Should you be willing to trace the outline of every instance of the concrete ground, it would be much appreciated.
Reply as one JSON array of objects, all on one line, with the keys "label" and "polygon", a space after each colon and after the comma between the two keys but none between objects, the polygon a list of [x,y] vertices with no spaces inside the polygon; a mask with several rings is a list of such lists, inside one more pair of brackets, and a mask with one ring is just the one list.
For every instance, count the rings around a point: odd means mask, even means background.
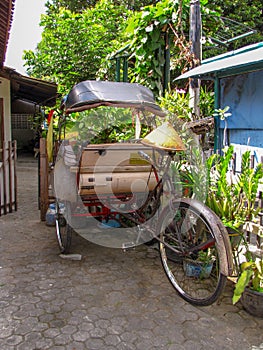
[{"label": "concrete ground", "polygon": [[178,296],[163,272],[158,252],[154,248],[143,245],[125,253],[121,250],[99,246],[89,242],[77,235],[73,237],[73,252],[83,255],[80,261],[65,260],[60,257],[53,227],[47,227],[40,219],[37,200],[37,165],[34,159],[27,161],[23,159],[18,161],[18,211],[9,215],[0,217],[0,350],[42,350],[46,349],[57,350],[170,350],[227,349],[250,350],[263,349],[263,319],[255,318],[244,311],[239,303],[234,307],[231,302],[233,286],[230,281],[224,293],[218,302],[208,307],[195,307],[187,303]]}]

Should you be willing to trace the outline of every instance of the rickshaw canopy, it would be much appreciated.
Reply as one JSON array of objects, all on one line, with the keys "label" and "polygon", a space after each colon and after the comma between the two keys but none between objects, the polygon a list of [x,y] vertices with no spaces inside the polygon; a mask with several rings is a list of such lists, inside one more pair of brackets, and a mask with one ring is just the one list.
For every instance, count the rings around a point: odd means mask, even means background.
[{"label": "rickshaw canopy", "polygon": [[161,108],[156,104],[153,93],[148,88],[136,83],[117,82],[107,81],[102,81],[86,80],[75,85],[64,99],[61,106],[65,109],[66,114],[83,111],[85,110],[102,106],[121,107],[125,108],[130,107],[141,110],[146,110],[160,116],[164,116],[165,114]]}]

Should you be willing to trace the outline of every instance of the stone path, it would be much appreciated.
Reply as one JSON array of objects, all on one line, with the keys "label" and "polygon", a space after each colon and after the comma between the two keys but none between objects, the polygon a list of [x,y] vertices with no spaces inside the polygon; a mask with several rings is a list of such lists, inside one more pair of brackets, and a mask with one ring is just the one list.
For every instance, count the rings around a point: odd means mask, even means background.
[{"label": "stone path", "polygon": [[231,302],[232,286],[230,282],[219,302],[208,307],[197,308],[187,303],[178,296],[164,274],[158,253],[155,249],[144,245],[125,253],[119,249],[107,248],[91,243],[76,235],[73,241],[73,252],[82,255],[82,259],[78,261],[65,260],[60,258],[53,228],[40,221],[37,200],[37,164],[33,162],[18,162],[19,198],[19,207],[17,212],[0,218],[0,350],[83,350],[172,350],[225,349],[252,350],[263,349],[263,319],[252,317],[243,310],[240,304],[233,306]]}]

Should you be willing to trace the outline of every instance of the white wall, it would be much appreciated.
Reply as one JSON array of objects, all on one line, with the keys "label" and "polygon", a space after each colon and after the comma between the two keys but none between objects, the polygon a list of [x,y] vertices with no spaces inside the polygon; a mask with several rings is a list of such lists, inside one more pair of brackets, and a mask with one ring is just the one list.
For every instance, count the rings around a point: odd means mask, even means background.
[{"label": "white wall", "polygon": [[[14,208],[15,193],[14,160],[9,157],[10,151],[9,153],[8,149],[11,139],[11,101],[10,82],[7,78],[0,77],[0,98],[3,98],[4,127],[3,153],[1,153],[2,157],[0,164],[0,208],[1,214],[10,213]],[[12,155],[14,156],[14,152],[12,151]]]},{"label": "white wall", "polygon": [[0,77],[0,98],[4,98],[4,133],[5,141],[10,141],[11,139],[11,100],[10,93],[11,95],[10,88],[10,82],[7,78]]}]

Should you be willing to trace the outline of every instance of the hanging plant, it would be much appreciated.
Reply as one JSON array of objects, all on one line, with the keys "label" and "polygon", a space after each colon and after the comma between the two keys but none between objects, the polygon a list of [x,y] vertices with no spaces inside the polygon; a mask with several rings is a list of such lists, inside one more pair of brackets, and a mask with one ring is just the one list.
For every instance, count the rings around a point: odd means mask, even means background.
[{"label": "hanging plant", "polygon": [[[134,58],[134,65],[130,71],[130,75],[131,81],[141,83],[147,86],[153,91],[157,93],[162,92],[163,74],[165,61],[164,57],[165,41],[165,33],[173,31],[173,33],[183,33],[183,31],[176,29],[178,25],[182,26],[188,18],[189,14],[189,4],[185,1],[175,1],[168,0],[157,3],[155,6],[145,6],[142,12],[137,12],[129,21],[125,32],[130,40],[131,59]],[[180,54],[180,48],[187,46],[184,36],[181,34],[176,37],[178,47],[177,54]],[[184,11],[181,10],[184,6]]]},{"label": "hanging plant", "polygon": [[[129,60],[129,68],[128,73],[130,82],[135,82],[140,83],[148,87],[157,95],[162,95],[163,88],[165,57],[165,50],[170,48],[170,72],[172,76],[177,76],[182,72],[192,66],[195,62],[195,58],[191,52],[190,45],[188,41],[190,4],[189,0],[163,0],[154,5],[144,6],[140,12],[134,12],[133,16],[129,17],[126,28],[122,36],[126,38],[125,47],[120,40],[118,53],[124,53]],[[109,63],[116,53],[115,49],[106,59],[98,75],[99,77],[111,76],[110,70],[112,65]],[[200,0],[201,12],[207,14],[211,13],[216,14],[215,11],[210,11],[206,8],[207,0]],[[203,25],[205,27],[206,17],[205,17]],[[213,27],[210,20],[210,29]],[[170,36],[170,40],[166,39]]]}]

